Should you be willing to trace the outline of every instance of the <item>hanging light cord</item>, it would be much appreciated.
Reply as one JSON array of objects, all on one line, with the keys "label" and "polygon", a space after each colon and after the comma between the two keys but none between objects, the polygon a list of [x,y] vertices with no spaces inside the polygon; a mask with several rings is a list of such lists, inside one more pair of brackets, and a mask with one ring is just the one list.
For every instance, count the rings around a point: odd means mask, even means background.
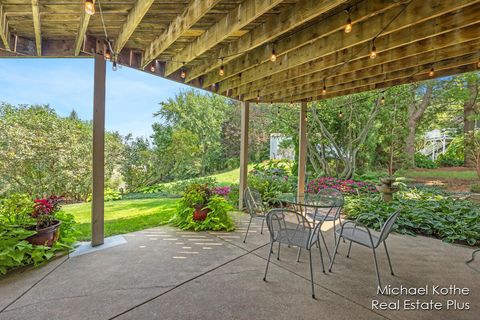
[{"label": "hanging light cord", "polygon": [[100,0],[97,0],[99,9],[100,15],[101,20],[104,33],[109,48],[113,55],[114,60],[116,58],[116,54],[113,49],[111,45],[107,31],[105,22],[102,8]]}]

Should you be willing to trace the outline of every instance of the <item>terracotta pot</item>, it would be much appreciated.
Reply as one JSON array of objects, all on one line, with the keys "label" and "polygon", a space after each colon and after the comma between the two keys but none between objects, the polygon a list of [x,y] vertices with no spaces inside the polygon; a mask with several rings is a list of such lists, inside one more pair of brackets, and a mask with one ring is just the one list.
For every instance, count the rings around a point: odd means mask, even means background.
[{"label": "terracotta pot", "polygon": [[206,208],[202,209],[202,206],[196,206],[193,215],[193,220],[198,221],[202,221],[206,219],[207,215],[211,210],[212,209]]},{"label": "terracotta pot", "polygon": [[[54,220],[51,226],[38,230],[36,234],[33,235],[26,239],[30,243],[34,245],[44,245],[50,247],[58,240],[59,236],[61,221]],[[35,230],[34,227],[30,230]]]}]

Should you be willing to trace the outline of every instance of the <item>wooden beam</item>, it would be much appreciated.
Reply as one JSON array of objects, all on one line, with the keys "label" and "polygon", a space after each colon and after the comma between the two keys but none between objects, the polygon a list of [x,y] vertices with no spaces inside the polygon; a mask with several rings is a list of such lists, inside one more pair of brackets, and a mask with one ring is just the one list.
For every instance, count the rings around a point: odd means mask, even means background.
[{"label": "wooden beam", "polygon": [[[90,15],[86,13],[83,4],[81,8],[81,13],[79,25],[76,37],[74,51],[74,56],[78,56],[83,45],[86,33],[91,15]],[[95,0],[93,0],[94,5],[95,4]]]},{"label": "wooden beam", "polygon": [[105,135],[105,114],[106,62],[102,54],[95,54],[94,73],[93,127],[93,179],[92,202],[92,238],[91,242],[92,246],[97,246],[104,243],[104,157]]},{"label": "wooden beam", "polygon": [[[471,65],[475,66],[480,56],[478,50],[461,56],[449,58],[439,61],[426,63],[418,66],[411,66],[407,65],[404,69],[370,77],[368,74],[363,79],[359,79],[346,83],[342,83],[337,85],[327,86],[327,95],[321,95],[322,87],[317,86],[304,91],[293,92],[287,93],[287,98],[281,98],[273,99],[274,102],[279,101],[285,101],[294,100],[292,101],[326,99],[337,96],[343,95],[347,92],[354,92],[354,90],[359,89],[359,92],[371,90],[374,88],[382,88],[399,85],[411,82],[409,79],[416,79],[418,75],[427,75],[433,66],[435,70],[435,77],[442,74],[446,70],[454,69],[466,65]],[[386,87],[385,83],[389,84]]]},{"label": "wooden beam", "polygon": [[161,54],[177,40],[182,36],[219,2],[221,0],[191,0],[185,10],[179,15],[176,18],[168,27],[166,31],[156,38],[148,47],[145,51],[144,60],[141,66],[144,68],[152,61]]},{"label": "wooden beam", "polygon": [[143,18],[150,8],[154,1],[155,0],[137,0],[135,4],[129,13],[125,22],[122,27],[120,32],[117,38],[116,38],[114,50],[116,54],[120,53],[123,48]]},{"label": "wooden beam", "polygon": [[[318,17],[334,8],[348,2],[345,0],[301,0],[292,7],[288,7],[284,9],[278,14],[268,17],[266,21],[243,36],[235,41],[220,49],[213,57],[225,57],[223,63],[226,63],[238,57],[239,54],[253,49],[271,41],[283,34],[292,30],[313,19]],[[192,67],[187,75],[186,83],[204,74],[221,66],[222,61],[215,58],[209,58]]]},{"label": "wooden beam", "polygon": [[0,40],[2,41],[3,45],[6,50],[10,50],[9,37],[8,29],[8,25],[5,13],[3,7],[4,6],[0,4]]},{"label": "wooden beam", "polygon": [[239,199],[239,210],[243,210],[244,195],[244,191],[248,185],[247,179],[248,173],[248,158],[249,160],[248,151],[249,127],[249,102],[241,102],[241,137],[240,160]]},{"label": "wooden beam", "polygon": [[301,102],[300,116],[299,127],[299,152],[298,159],[297,192],[297,199],[304,199],[305,187],[305,174],[306,170],[307,148],[307,102]]},{"label": "wooden beam", "polygon": [[360,54],[345,67],[338,69],[345,59],[345,57],[334,54],[309,64],[294,68],[293,72],[288,71],[274,77],[269,77],[231,90],[233,97],[244,93],[244,100],[254,99],[259,91],[264,100],[273,99],[280,96],[288,89],[313,84],[322,86],[324,78],[327,85],[351,81],[357,78],[363,78],[365,74],[372,75],[401,69],[412,64],[418,65],[448,57],[453,57],[478,50],[480,34],[478,32],[480,24],[476,24],[461,29],[457,29],[450,32],[381,52],[375,60],[368,58],[368,48],[363,48]]},{"label": "wooden beam", "polygon": [[[244,72],[249,69],[260,64],[270,61],[270,56],[273,49],[277,52],[277,65],[281,60],[282,56],[288,53],[320,39],[324,38],[336,32],[344,33],[345,19],[339,19],[339,15],[334,15],[310,25],[287,37],[282,38],[273,43],[258,47],[235,59],[229,63],[225,64],[226,75],[221,78],[216,70],[206,74],[203,79],[204,87],[227,80],[230,78],[239,76]],[[367,20],[400,6],[401,2],[386,2],[383,0],[371,0],[364,1],[355,6],[355,10],[352,11],[351,16],[355,29],[359,29],[356,25],[362,21]],[[330,47],[335,44],[329,43]]]},{"label": "wooden beam", "polygon": [[38,56],[42,56],[42,45],[41,26],[40,15],[39,4],[39,0],[32,0],[32,11],[33,17],[34,31],[35,37],[36,51]]},{"label": "wooden beam", "polygon": [[[383,30],[382,34],[375,42],[377,49],[381,51],[386,48],[390,48],[431,36],[431,32],[437,34],[450,30],[452,24],[459,24],[462,20],[466,24],[478,21],[478,11],[469,11],[477,8],[479,1],[458,0],[453,7],[450,2],[438,0],[427,1],[419,0],[413,0],[407,8],[396,8],[374,17],[358,23],[355,27],[356,32],[353,36],[340,30],[313,42],[308,43],[312,30],[305,34],[305,30],[295,35],[295,39],[283,39],[278,52],[283,52],[283,48],[290,46],[289,41],[300,41],[307,44],[278,58],[276,63],[266,62],[251,68],[256,64],[252,61],[267,61],[269,56],[265,51],[258,56],[246,57],[236,60],[233,66],[236,71],[244,69],[247,64],[250,68],[242,72],[240,76],[230,78],[219,83],[219,92],[224,92],[228,89],[272,75],[320,58],[335,52],[341,52],[354,46],[361,45],[368,46],[373,38],[377,36],[379,32]],[[458,10],[468,5],[468,10]],[[226,73],[230,72],[227,66],[225,66]],[[386,30],[382,29],[390,22]],[[405,32],[397,32],[404,28]],[[322,31],[317,29],[317,33]]]},{"label": "wooden beam", "polygon": [[245,0],[240,4],[193,42],[189,44],[182,50],[173,57],[171,62],[167,62],[164,76],[168,76],[182,67],[183,63],[188,63],[212,48],[227,38],[233,33],[241,29],[255,20],[259,17],[279,4],[283,0]]}]

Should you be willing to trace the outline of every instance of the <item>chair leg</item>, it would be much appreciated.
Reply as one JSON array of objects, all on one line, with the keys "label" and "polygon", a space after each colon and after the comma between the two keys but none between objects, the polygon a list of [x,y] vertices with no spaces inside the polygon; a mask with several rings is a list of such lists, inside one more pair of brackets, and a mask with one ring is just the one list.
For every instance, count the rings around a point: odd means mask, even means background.
[{"label": "chair leg", "polygon": [[309,251],[310,270],[311,278],[312,297],[314,299],[315,299],[314,284],[313,272],[312,259],[311,250],[307,250]]},{"label": "chair leg", "polygon": [[394,273],[391,262],[389,254],[386,243],[384,240],[383,242],[385,249],[386,254],[390,269],[391,273],[391,275],[394,275]]},{"label": "chair leg", "polygon": [[277,260],[280,260],[280,241],[278,244],[278,247]]},{"label": "chair leg", "polygon": [[248,235],[249,229],[253,218],[251,215],[250,219],[247,229],[244,239],[243,243],[244,242],[245,244],[246,240],[246,239]]},{"label": "chair leg", "polygon": [[319,233],[325,246],[326,251],[330,261],[332,260],[332,258],[330,254],[329,250],[324,237],[321,231],[319,231]]},{"label": "chair leg", "polygon": [[262,220],[261,230],[261,234],[263,234],[264,225],[265,219],[264,217]]},{"label": "chair leg", "polygon": [[[321,262],[323,273],[325,273],[325,269],[324,264],[323,256],[321,248],[321,245],[320,244],[316,245],[318,246],[320,255]],[[318,241],[317,242],[318,244]]]},{"label": "chair leg", "polygon": [[269,257],[268,255],[267,263],[264,276],[263,280],[266,281],[266,276],[268,271],[268,267],[270,262],[271,255],[272,253],[273,241],[271,241],[269,252]]},{"label": "chair leg", "polygon": [[381,287],[380,277],[379,272],[377,259],[376,254],[376,252],[374,248],[372,249],[373,253],[374,260],[376,275],[377,279],[377,283],[378,287]]},{"label": "chair leg", "polygon": [[334,262],[334,260],[336,256],[338,249],[339,243],[340,245],[340,240],[342,236],[342,231],[339,236],[338,240],[336,244],[334,253],[330,263],[329,270],[329,272],[331,272]]},{"label": "chair leg", "polygon": [[347,256],[345,257],[349,258],[350,257],[350,253],[352,245],[352,241],[350,241],[349,248],[348,249]]},{"label": "chair leg", "polygon": [[295,261],[300,262],[300,259],[301,249],[300,246],[298,252],[297,256],[297,260]]},{"label": "chair leg", "polygon": [[336,243],[336,224],[335,220],[333,220],[333,224],[334,226],[333,230],[334,240],[335,245]]}]

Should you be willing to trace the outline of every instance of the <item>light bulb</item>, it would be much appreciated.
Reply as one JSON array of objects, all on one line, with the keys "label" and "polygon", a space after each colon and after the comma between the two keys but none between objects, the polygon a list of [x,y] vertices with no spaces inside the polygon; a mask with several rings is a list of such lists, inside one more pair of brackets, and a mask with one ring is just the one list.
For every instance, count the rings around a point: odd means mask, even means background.
[{"label": "light bulb", "polygon": [[385,103],[385,98],[386,97],[382,96],[381,101],[380,101],[383,106]]},{"label": "light bulb", "polygon": [[110,49],[107,48],[105,52],[104,58],[107,60],[110,60],[111,58],[111,53]]},{"label": "light bulb", "polygon": [[155,71],[156,70],[154,65],[153,64],[150,66],[150,70],[153,74]]},{"label": "light bulb", "polygon": [[371,59],[373,59],[377,57],[376,47],[373,45],[369,56],[370,56]]},{"label": "light bulb", "polygon": [[347,22],[345,26],[345,30],[344,28],[345,33],[350,33],[352,30],[352,25],[350,17],[349,19],[348,17]]},{"label": "light bulb", "polygon": [[94,6],[93,0],[85,0],[84,6],[85,8],[85,12],[90,15],[96,14],[95,13],[95,4]]},{"label": "light bulb", "polygon": [[345,114],[341,111],[338,116],[339,116],[340,119],[343,119],[344,115]]},{"label": "light bulb", "polygon": [[186,70],[184,69],[182,69],[180,75],[181,78],[184,79],[186,78]]},{"label": "light bulb", "polygon": [[434,68],[432,67],[429,72],[429,76],[432,77],[434,76]]},{"label": "light bulb", "polygon": [[326,87],[324,84],[322,91],[322,95],[326,95]]},{"label": "light bulb", "polygon": [[294,106],[293,105],[293,101],[290,102],[290,107]]},{"label": "light bulb", "polygon": [[270,59],[272,62],[275,62],[277,58],[275,50],[272,50],[271,56]]},{"label": "light bulb", "polygon": [[225,66],[221,65],[219,71],[219,75],[223,77],[225,73],[224,67]]},{"label": "light bulb", "polygon": [[112,68],[113,71],[117,71],[118,67],[118,66],[116,61],[113,61]]}]

